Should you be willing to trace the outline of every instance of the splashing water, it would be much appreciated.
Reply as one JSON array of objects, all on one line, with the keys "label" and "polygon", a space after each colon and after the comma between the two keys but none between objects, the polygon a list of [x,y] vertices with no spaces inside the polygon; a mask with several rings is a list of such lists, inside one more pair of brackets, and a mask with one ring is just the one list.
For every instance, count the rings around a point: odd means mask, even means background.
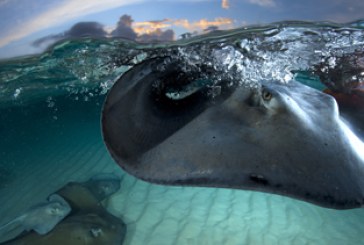
[{"label": "splashing water", "polygon": [[[13,103],[22,103],[45,94],[49,96],[66,94],[76,100],[87,100],[91,97],[105,94],[117,78],[134,65],[148,58],[157,57],[168,57],[172,60],[178,60],[183,70],[192,74],[198,74],[198,79],[210,79],[212,88],[218,81],[225,80],[242,85],[255,86],[258,81],[277,80],[286,83],[294,77],[297,71],[314,71],[315,67],[321,66],[321,73],[326,73],[331,69],[335,68],[337,60],[353,53],[363,53],[364,36],[363,23],[359,21],[345,25],[340,25],[328,23],[284,22],[262,26],[219,32],[166,44],[156,44],[142,45],[118,39],[110,40],[95,40],[91,39],[71,40],[56,44],[47,51],[41,55],[2,61],[0,68],[0,88],[2,105],[8,102]],[[359,71],[349,76],[363,76]]]}]

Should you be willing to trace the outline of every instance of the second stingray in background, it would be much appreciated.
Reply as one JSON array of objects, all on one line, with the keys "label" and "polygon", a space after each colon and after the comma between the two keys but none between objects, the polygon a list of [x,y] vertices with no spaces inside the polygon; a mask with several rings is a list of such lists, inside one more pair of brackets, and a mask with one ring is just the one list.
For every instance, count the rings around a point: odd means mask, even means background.
[{"label": "second stingray in background", "polygon": [[35,232],[26,232],[2,244],[7,245],[65,245],[79,245],[83,244],[92,245],[107,244],[114,245],[119,245],[123,243],[126,233],[126,224],[119,218],[107,212],[107,211],[101,203],[120,189],[120,178],[112,174],[98,174],[91,178],[85,182],[70,182],[55,193],[68,202],[72,210],[68,216],[54,227],[51,231],[43,235],[38,234]]}]

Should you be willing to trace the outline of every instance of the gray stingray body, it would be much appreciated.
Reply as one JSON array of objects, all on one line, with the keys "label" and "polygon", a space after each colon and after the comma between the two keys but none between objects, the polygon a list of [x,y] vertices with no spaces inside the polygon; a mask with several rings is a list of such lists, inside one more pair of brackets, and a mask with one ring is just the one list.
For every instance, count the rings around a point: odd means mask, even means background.
[{"label": "gray stingray body", "polygon": [[284,84],[273,82],[262,84],[253,89],[242,86],[226,87],[221,83],[221,95],[213,98],[208,96],[207,88],[203,88],[181,99],[171,99],[164,95],[169,87],[182,88],[188,81],[176,64],[170,64],[162,73],[155,68],[161,60],[150,60],[136,66],[119,79],[109,93],[104,105],[102,116],[102,128],[105,143],[112,156],[121,167],[131,174],[146,181],[163,184],[221,187],[255,190],[288,196],[331,208],[344,209],[361,207],[364,202],[364,145],[345,123],[341,120],[335,100],[330,96],[294,81]]},{"label": "gray stingray body", "polygon": [[15,236],[19,234],[24,231],[28,231],[33,230],[37,233],[41,235],[47,234],[49,232],[62,220],[70,213],[71,209],[68,203],[60,196],[55,193],[48,198],[48,202],[39,204],[33,207],[28,210],[22,215],[18,217],[6,224],[0,227],[0,233],[2,238],[10,236]]}]

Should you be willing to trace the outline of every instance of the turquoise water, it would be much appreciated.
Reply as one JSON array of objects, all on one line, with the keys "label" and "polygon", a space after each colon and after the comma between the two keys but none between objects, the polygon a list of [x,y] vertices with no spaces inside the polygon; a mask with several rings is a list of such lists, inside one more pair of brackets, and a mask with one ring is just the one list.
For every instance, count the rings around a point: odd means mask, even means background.
[{"label": "turquoise water", "polygon": [[361,244],[364,232],[364,211],[360,209],[341,211],[323,208],[281,196],[241,190],[189,187],[173,187],[150,184],[136,179],[121,170],[110,157],[103,143],[100,130],[100,112],[107,92],[118,77],[134,65],[150,57],[167,56],[191,62],[203,62],[215,69],[217,80],[223,76],[231,76],[252,86],[258,81],[273,79],[285,82],[294,77],[301,82],[321,90],[327,87],[311,71],[313,67],[323,61],[359,50],[363,51],[364,38],[361,22],[345,26],[329,24],[285,23],[216,33],[168,44],[140,45],[120,40],[98,40],[92,39],[70,40],[56,44],[43,54],[0,62],[0,148],[0,224],[8,222],[33,204],[37,203],[70,181],[83,181],[98,172],[112,172],[122,177],[121,190],[113,196],[107,205],[108,210],[125,221],[128,227],[125,244],[324,244]]}]

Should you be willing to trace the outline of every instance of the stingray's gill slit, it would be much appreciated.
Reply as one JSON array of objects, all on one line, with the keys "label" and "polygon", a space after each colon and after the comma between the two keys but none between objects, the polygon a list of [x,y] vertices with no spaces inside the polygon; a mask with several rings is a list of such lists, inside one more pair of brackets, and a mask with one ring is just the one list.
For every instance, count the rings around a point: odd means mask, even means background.
[{"label": "stingray's gill slit", "polygon": [[[203,80],[214,74],[193,71],[189,73],[176,61],[170,60],[162,71],[154,68],[164,60],[159,58],[144,61],[127,72],[114,84],[105,101],[102,113],[102,130],[105,143],[114,160],[129,173],[141,179],[158,184],[201,186],[246,189],[267,192],[292,197],[329,208],[345,209],[362,207],[364,200],[364,161],[357,147],[353,147],[351,134],[342,122],[335,100],[330,96],[292,80],[285,85],[274,80],[262,82],[257,88],[241,86],[228,86],[232,81],[221,81],[217,84],[211,84]],[[215,97],[210,95],[209,90],[214,85],[221,86],[221,92]],[[170,91],[181,92],[179,96],[171,96]]]}]

